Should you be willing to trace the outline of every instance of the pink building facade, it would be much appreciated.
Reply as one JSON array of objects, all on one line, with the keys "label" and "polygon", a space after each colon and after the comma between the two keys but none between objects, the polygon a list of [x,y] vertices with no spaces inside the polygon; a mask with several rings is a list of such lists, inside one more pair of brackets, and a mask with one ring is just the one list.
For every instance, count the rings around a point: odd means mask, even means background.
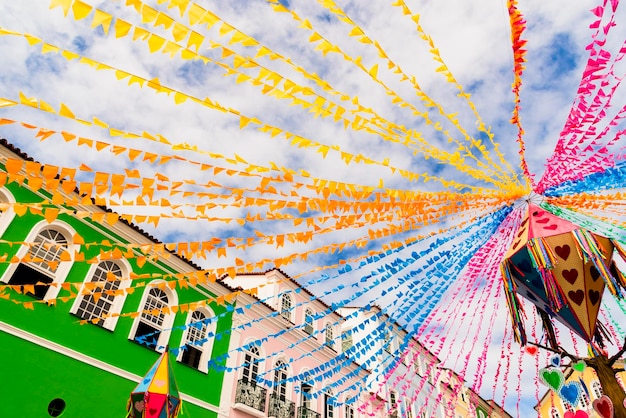
[{"label": "pink building facade", "polygon": [[368,414],[358,410],[367,395],[362,389],[369,378],[369,372],[342,353],[341,332],[344,321],[343,317],[304,289],[277,268],[264,273],[243,275],[225,279],[224,283],[232,287],[248,290],[255,295],[242,293],[238,295],[235,304],[229,356],[226,360],[226,373],[220,403],[220,414],[234,418],[265,417],[292,418],[365,418]]}]

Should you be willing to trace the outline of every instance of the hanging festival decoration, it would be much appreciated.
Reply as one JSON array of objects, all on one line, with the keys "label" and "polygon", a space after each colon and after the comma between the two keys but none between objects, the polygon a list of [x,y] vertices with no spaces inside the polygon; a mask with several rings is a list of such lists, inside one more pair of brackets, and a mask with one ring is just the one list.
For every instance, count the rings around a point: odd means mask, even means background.
[{"label": "hanging festival decoration", "polygon": [[[600,307],[601,298],[606,285],[611,294],[622,299],[626,290],[626,280],[619,270],[615,269],[612,261],[614,244],[611,240],[592,233],[556,216],[529,202],[526,214],[515,234],[516,240],[508,251],[502,263],[502,274],[507,294],[507,299],[516,337],[524,345],[527,340],[522,318],[523,312],[517,294],[532,302],[540,311],[546,327],[550,327],[549,317],[555,317],[587,341],[591,342],[596,336],[596,321]],[[549,329],[550,341],[554,348],[558,347],[553,330]]]},{"label": "hanging festival decoration", "polygon": [[[361,314],[376,305],[378,312],[354,327],[363,330],[379,321],[397,322],[408,332],[392,351],[372,355],[372,347],[387,334],[385,326],[377,326],[345,352],[330,356],[310,370],[295,370],[283,380],[294,387],[309,380],[334,390],[333,398],[345,403],[368,382],[355,374],[332,380],[353,359],[373,368],[370,378],[400,388],[399,396],[411,403],[446,373],[434,362],[422,366],[414,349],[417,341],[461,378],[449,387],[454,399],[465,383],[508,406],[523,404],[524,353],[535,362],[538,379],[574,408],[584,390],[577,382],[565,382],[561,352],[549,358],[549,368],[538,369],[542,349],[528,344],[519,353],[513,341],[542,343],[536,324],[543,323],[550,348],[557,349],[563,341],[579,350],[576,334],[597,354],[608,340],[620,341],[624,331],[609,323],[622,313],[626,279],[616,258],[625,258],[626,156],[626,106],[623,102],[624,24],[618,0],[600,0],[590,13],[590,42],[584,50],[581,79],[560,133],[540,139],[529,115],[546,110],[524,104],[525,94],[536,94],[530,72],[536,64],[535,45],[526,39],[529,26],[516,0],[507,0],[500,13],[507,21],[507,94],[512,95],[506,116],[490,121],[479,113],[487,97],[496,104],[501,91],[452,70],[465,67],[446,55],[446,42],[430,32],[429,11],[402,0],[386,5],[396,20],[372,22],[360,12],[368,5],[324,0],[305,5],[276,0],[248,4],[170,0],[97,3],[86,0],[50,0],[48,13],[63,23],[43,29],[6,18],[0,22],[0,43],[16,49],[0,80],[0,135],[27,149],[44,149],[37,162],[0,154],[0,187],[28,186],[39,198],[16,202],[0,200],[0,211],[24,220],[36,217],[49,224],[71,217],[105,230],[132,222],[165,241],[97,240],[77,232],[71,239],[79,247],[61,256],[88,269],[105,260],[126,260],[139,269],[179,256],[203,265],[192,271],[129,274],[129,281],[112,294],[125,297],[145,290],[154,279],[160,288],[176,292],[246,274],[283,268],[318,301],[331,301],[316,314],[325,319],[344,307],[356,307]],[[0,299],[30,310],[73,303],[79,298],[107,295],[102,284],[67,280],[59,283],[0,283]],[[86,325],[110,318],[129,320],[145,314],[187,313],[198,307],[218,306],[224,309],[215,319],[244,311],[235,304],[240,297],[254,297],[249,307],[262,307],[271,300],[260,296],[266,284],[262,282],[197,302],[181,301],[147,311],[134,308],[75,322]],[[175,383],[168,404],[164,393],[146,396],[164,362],[155,365],[129,402],[129,416],[175,416],[181,411]],[[305,352],[292,363],[319,354],[325,347],[301,349],[312,338],[323,338],[322,328],[308,333],[304,322],[267,334],[265,341],[299,333],[288,346]],[[34,261],[29,252],[13,253],[39,244],[9,235],[0,237],[0,261],[9,269]],[[365,414],[403,412],[379,400],[388,395],[382,387],[374,387],[358,410]],[[229,363],[244,346],[207,360],[208,370],[239,374],[245,365]],[[273,387],[275,350],[263,350],[258,382]],[[213,333],[219,339],[263,325],[277,313]],[[452,408],[452,401],[439,392],[417,410],[419,417],[436,407]],[[472,66],[493,65],[490,46],[483,39]],[[592,407],[605,418],[621,405],[603,397]],[[500,335],[496,326],[506,300],[513,326]],[[544,142],[555,149],[546,156],[545,173],[535,172]],[[569,41],[554,37],[555,55],[574,50]],[[488,371],[496,368],[496,386],[483,388]],[[28,299],[45,285],[55,297]],[[175,324],[166,331],[187,332],[195,325]],[[158,339],[156,331],[134,340],[141,344]],[[417,41],[412,59],[406,59],[406,42]],[[570,364],[576,372],[590,366],[581,359]],[[327,396],[318,386],[310,391],[313,397]],[[347,377],[355,379],[351,387],[340,386]],[[558,322],[573,331],[559,334]],[[411,394],[410,382],[418,382],[419,390]],[[605,305],[610,294],[618,308]],[[339,328],[345,319],[327,321]],[[400,375],[398,358],[408,370]],[[500,356],[488,355],[495,344]],[[580,418],[586,411],[565,413]],[[538,311],[524,309],[528,300]],[[378,38],[397,31],[398,37]],[[278,287],[293,279],[277,280]],[[55,76],[38,77],[46,70]]]},{"label": "hanging festival decoration", "polygon": [[169,351],[166,349],[133,391],[130,396],[127,409],[129,418],[174,418],[178,417],[181,410],[182,404],[176,383],[169,360]]}]

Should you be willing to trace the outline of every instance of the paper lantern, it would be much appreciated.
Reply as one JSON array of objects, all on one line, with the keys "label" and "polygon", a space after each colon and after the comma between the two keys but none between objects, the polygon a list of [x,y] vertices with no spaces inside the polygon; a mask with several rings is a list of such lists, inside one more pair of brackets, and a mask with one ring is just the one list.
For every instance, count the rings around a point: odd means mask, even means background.
[{"label": "paper lantern", "polygon": [[128,414],[127,416],[131,418],[176,418],[180,412],[181,404],[180,396],[178,390],[169,361],[169,353],[166,349],[143,379],[132,392],[127,406]]},{"label": "paper lantern", "polygon": [[612,262],[614,243],[609,239],[590,232],[552,214],[533,204],[528,204],[528,211],[517,232],[512,246],[507,252],[501,265],[508,303],[517,339],[524,345],[526,341],[521,314],[521,306],[516,294],[524,297],[552,318],[556,318],[588,342],[592,341],[596,332],[597,317],[606,285],[614,295],[621,297],[626,286],[623,274],[613,267]]}]

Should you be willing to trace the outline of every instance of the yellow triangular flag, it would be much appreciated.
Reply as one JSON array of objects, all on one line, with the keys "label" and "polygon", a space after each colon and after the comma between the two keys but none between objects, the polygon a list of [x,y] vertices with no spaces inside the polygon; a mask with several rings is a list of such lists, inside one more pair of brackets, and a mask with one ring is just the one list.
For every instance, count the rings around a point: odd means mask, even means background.
[{"label": "yellow triangular flag", "polygon": [[112,22],[113,17],[109,14],[102,11],[98,9],[96,9],[92,22],[91,27],[94,28],[101,25],[105,34],[108,34],[109,29]]},{"label": "yellow triangular flag", "polygon": [[74,14],[75,20],[80,20],[88,16],[90,12],[91,12],[93,8],[91,5],[84,3],[80,0],[76,0],[72,6],[72,10]]}]

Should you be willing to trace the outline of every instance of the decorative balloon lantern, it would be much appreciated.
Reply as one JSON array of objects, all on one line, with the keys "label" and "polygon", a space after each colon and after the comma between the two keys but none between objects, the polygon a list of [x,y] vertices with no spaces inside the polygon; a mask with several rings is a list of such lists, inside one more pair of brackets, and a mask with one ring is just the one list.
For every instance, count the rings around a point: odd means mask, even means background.
[{"label": "decorative balloon lantern", "polygon": [[[623,249],[614,241],[590,232],[552,214],[533,204],[528,204],[528,211],[517,232],[512,246],[507,252],[501,265],[502,274],[511,318],[517,341],[524,345],[527,341],[522,319],[523,309],[518,298],[519,294],[535,305],[543,318],[548,334],[554,336],[550,319],[556,318],[588,342],[598,338],[597,318],[605,286],[616,297],[622,298],[626,289],[626,279],[621,271],[615,267],[612,258],[615,249],[626,259]],[[550,338],[551,343],[555,345],[554,338]]]},{"label": "decorative balloon lantern", "polygon": [[182,405],[176,382],[169,361],[169,354],[167,349],[166,349],[131,394],[127,407],[128,413],[127,418],[174,418],[178,417]]}]

